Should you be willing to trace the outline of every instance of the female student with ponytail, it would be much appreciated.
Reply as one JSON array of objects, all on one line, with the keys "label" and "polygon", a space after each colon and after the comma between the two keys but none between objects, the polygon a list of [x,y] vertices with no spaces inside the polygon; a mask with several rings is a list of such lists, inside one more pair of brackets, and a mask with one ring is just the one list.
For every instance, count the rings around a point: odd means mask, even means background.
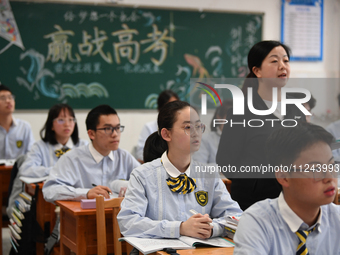
[{"label": "female student with ponytail", "polygon": [[[250,71],[245,81],[242,89],[244,94],[248,93],[248,88],[252,88],[253,107],[258,110],[267,110],[271,108],[273,96],[273,88],[277,88],[278,105],[273,114],[261,116],[253,114],[248,108],[247,102],[245,102],[245,115],[233,115],[231,111],[227,115],[227,122],[242,123],[246,124],[225,125],[222,133],[216,158],[216,161],[219,166],[227,166],[234,167],[238,172],[246,167],[254,167],[268,166],[264,149],[265,142],[271,133],[275,130],[282,127],[281,122],[284,119],[292,119],[305,121],[305,115],[294,105],[287,105],[287,113],[285,116],[281,115],[281,88],[285,86],[290,75],[290,51],[287,46],[277,41],[261,41],[253,46],[250,50],[248,56],[248,67]],[[224,172],[225,176],[232,180],[231,189],[231,197],[238,202],[243,210],[247,209],[251,205],[256,202],[268,198],[275,198],[279,196],[281,189],[277,183],[275,177],[275,173],[232,173]],[[260,127],[252,127],[246,123],[252,119],[262,120],[264,125]],[[259,122],[255,123],[252,123],[259,126]],[[293,123],[287,123],[287,125],[293,125]],[[269,119],[274,121],[265,121]]]},{"label": "female student with ponytail", "polygon": [[[242,212],[237,203],[231,199],[225,186],[218,176],[202,172],[204,165],[191,160],[191,153],[199,149],[202,134],[206,128],[201,122],[197,113],[188,103],[180,101],[174,101],[163,106],[159,113],[157,122],[158,126],[158,132],[153,133],[148,139],[144,149],[151,151],[146,161],[153,160],[134,169],[131,174],[126,195],[121,205],[121,210],[117,217],[121,232],[125,236],[132,236],[146,238],[178,238],[182,235],[206,239],[212,236],[220,236],[223,232],[223,228],[212,219],[219,218],[229,214],[236,214]],[[191,208],[199,213],[194,216],[190,213]],[[152,160],[152,155],[161,157]]]}]

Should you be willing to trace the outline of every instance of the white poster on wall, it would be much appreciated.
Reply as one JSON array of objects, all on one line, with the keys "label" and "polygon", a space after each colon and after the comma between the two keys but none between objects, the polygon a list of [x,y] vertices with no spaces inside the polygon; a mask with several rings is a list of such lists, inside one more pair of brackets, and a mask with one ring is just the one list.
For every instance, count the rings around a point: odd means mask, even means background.
[{"label": "white poster on wall", "polygon": [[291,60],[296,61],[322,61],[323,37],[323,0],[282,0],[282,11],[281,34],[281,41],[290,47],[292,51]]}]

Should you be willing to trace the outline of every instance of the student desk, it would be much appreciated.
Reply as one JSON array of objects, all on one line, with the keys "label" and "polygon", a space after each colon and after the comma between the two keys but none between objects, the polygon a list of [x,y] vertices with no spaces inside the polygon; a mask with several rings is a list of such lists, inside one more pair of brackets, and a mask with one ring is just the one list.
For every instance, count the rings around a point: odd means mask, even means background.
[{"label": "student desk", "polygon": [[[72,201],[56,201],[56,203],[60,208],[60,254],[64,255],[65,254],[69,255],[71,250],[78,255],[93,254],[97,254],[97,242],[96,219],[96,209],[82,209],[80,206],[80,202]],[[113,240],[113,223],[110,211],[110,209],[106,209],[107,248],[108,253],[114,253]],[[123,252],[124,250],[125,246],[123,242]]]},{"label": "student desk", "polygon": [[[45,231],[45,226],[50,228],[46,229],[49,235],[53,230],[56,219],[54,209],[55,211],[55,205],[44,200],[42,192],[43,183],[42,182],[37,184],[39,187],[38,196],[37,194],[36,213],[36,217],[37,221],[42,229]],[[25,187],[26,192],[32,196],[34,195],[35,191],[35,184],[26,184],[26,189]],[[44,244],[42,243],[36,243],[36,254],[39,255],[43,255],[44,253]]]},{"label": "student desk", "polygon": [[[0,204],[2,209],[3,202],[7,201],[8,197],[8,191],[10,180],[11,171],[13,167],[14,166],[0,166],[0,183],[1,187],[0,194]],[[2,231],[0,231],[0,241],[1,239],[0,246],[0,255],[2,255]],[[1,229],[3,224],[2,219],[2,214],[1,212],[0,223]]]}]

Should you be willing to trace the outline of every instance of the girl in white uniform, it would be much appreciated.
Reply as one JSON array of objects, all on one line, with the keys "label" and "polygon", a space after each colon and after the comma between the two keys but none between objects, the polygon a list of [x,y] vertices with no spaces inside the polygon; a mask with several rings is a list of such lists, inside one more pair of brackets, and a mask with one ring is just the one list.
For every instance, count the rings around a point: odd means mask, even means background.
[{"label": "girl in white uniform", "polygon": [[[158,132],[153,133],[146,142],[144,155],[148,151],[157,158],[134,169],[131,174],[126,195],[121,205],[121,210],[117,218],[123,236],[131,236],[149,238],[178,238],[183,235],[205,239],[211,237],[223,235],[223,228],[214,220],[229,214],[238,214],[242,212],[237,203],[232,200],[225,186],[217,174],[208,173],[206,165],[191,160],[191,153],[199,149],[202,134],[206,128],[201,122],[197,113],[188,103],[180,101],[167,103],[160,111],[158,117]],[[199,213],[194,216],[190,213],[191,208]]]},{"label": "girl in white uniform", "polygon": [[47,176],[49,175],[50,171],[60,157],[69,150],[76,147],[88,144],[87,141],[79,139],[78,134],[78,127],[73,109],[68,104],[56,104],[50,108],[47,119],[41,131],[40,132],[41,140],[33,144],[32,148],[28,153],[26,158],[22,165],[20,166],[19,171],[14,181],[12,191],[9,200],[9,205],[7,211],[8,215],[10,215],[11,209],[20,193],[22,189],[22,183],[19,179],[20,176],[36,178]]},{"label": "girl in white uniform", "polygon": [[88,142],[84,140],[80,140],[78,136],[78,127],[73,109],[68,104],[56,104],[49,110],[48,117],[44,126],[40,132],[41,140],[35,143],[27,156],[27,158],[20,168],[20,175],[28,177],[42,177],[47,176],[52,168],[60,157],[69,150],[75,147],[87,144]]}]

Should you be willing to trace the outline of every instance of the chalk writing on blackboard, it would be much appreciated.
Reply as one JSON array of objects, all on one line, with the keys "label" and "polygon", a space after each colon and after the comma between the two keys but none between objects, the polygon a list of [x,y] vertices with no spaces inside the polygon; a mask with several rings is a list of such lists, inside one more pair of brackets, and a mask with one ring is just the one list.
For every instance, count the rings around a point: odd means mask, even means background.
[{"label": "chalk writing on blackboard", "polygon": [[190,100],[190,93],[195,93],[190,90],[190,78],[208,79],[213,78],[245,77],[248,71],[246,57],[251,46],[261,39],[262,14],[245,14],[210,12],[201,13],[193,11],[147,9],[137,8],[41,3],[32,3],[16,1],[11,3],[15,17],[27,50],[22,51],[17,47],[12,47],[1,55],[3,61],[10,58],[12,62],[4,67],[2,82],[11,85],[18,99],[17,109],[45,109],[58,102],[67,102],[75,108],[91,108],[101,103],[111,104],[116,108],[134,109],[155,108],[158,95],[163,89],[172,89],[178,94],[181,100]]},{"label": "chalk writing on blackboard", "polygon": [[[35,88],[44,96],[52,98],[58,98],[58,100],[63,100],[67,96],[71,98],[78,98],[82,96],[86,98],[93,96],[102,97],[108,97],[109,95],[107,91],[104,86],[99,83],[95,82],[89,84],[79,83],[75,85],[67,83],[61,84],[57,81],[54,83],[50,84],[48,78],[54,78],[55,74],[51,70],[44,68],[45,62],[45,57],[41,54],[32,49],[27,51],[20,56],[21,59],[28,57],[30,58],[31,62],[30,68],[27,70],[21,67],[22,71],[26,74],[25,78],[21,77],[17,77],[17,82],[25,87],[31,92]],[[35,100],[39,99],[39,95],[35,93]]]}]

